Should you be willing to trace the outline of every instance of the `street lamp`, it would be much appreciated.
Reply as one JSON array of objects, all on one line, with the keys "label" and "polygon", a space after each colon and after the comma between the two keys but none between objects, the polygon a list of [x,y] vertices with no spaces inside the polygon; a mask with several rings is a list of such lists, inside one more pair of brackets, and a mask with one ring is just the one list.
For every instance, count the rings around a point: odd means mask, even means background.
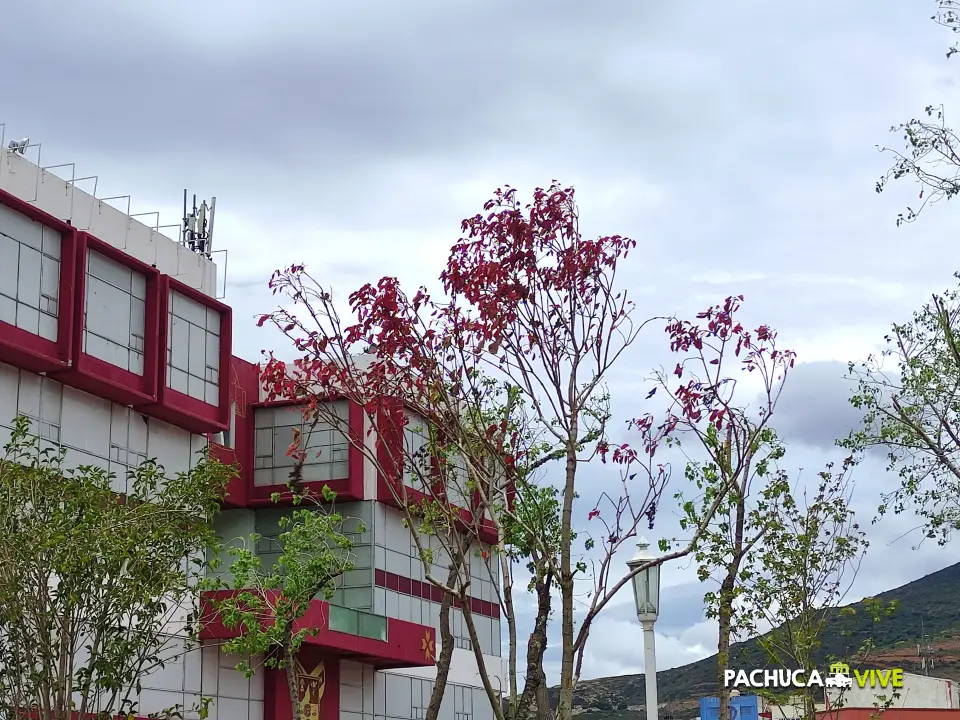
[{"label": "street lamp", "polygon": [[[654,625],[659,613],[660,565],[654,565],[635,573],[632,580],[638,619],[642,625],[644,637],[647,720],[658,720],[658,706],[656,672],[655,643]],[[637,551],[633,559],[627,563],[632,572],[652,561],[656,558],[649,550],[649,543],[645,540],[641,539],[637,546]]]}]

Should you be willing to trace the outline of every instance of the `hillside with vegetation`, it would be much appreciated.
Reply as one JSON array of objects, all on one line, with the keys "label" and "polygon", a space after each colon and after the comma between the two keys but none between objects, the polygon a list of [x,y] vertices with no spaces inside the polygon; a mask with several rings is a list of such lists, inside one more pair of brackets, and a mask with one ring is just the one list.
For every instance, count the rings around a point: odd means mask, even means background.
[{"label": "hillside with vegetation", "polygon": [[[848,657],[867,640],[872,638],[876,648],[865,665],[872,667],[901,667],[907,672],[921,672],[918,645],[926,638],[928,663],[933,663],[932,675],[960,681],[960,605],[956,599],[960,589],[960,562],[903,586],[877,595],[876,599],[885,602],[898,601],[898,607],[894,614],[875,624],[862,602],[850,604],[853,613],[837,611],[830,619],[819,650],[819,664],[826,664],[829,657]],[[644,674],[611,677],[582,681],[576,690],[575,703],[582,720],[645,720],[644,697]],[[659,701],[667,706],[661,711],[661,717],[682,720],[698,716],[698,698],[716,694],[716,654],[702,660],[658,673]],[[765,655],[755,639],[734,645],[732,666],[744,668],[765,667]],[[551,689],[551,695],[555,703],[556,689]]]}]

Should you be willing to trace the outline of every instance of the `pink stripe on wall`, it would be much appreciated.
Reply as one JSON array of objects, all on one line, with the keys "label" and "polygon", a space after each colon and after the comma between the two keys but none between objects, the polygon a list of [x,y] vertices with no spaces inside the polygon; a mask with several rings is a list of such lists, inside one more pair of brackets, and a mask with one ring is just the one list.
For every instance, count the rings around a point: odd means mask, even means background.
[{"label": "pink stripe on wall", "polygon": [[[428,600],[437,603],[441,602],[443,593],[440,589],[429,583],[400,576],[380,569],[375,569],[375,586],[409,596]],[[498,603],[470,597],[470,610],[475,614],[492,618],[499,619],[500,615]],[[460,608],[459,601],[455,601],[454,606]]]}]

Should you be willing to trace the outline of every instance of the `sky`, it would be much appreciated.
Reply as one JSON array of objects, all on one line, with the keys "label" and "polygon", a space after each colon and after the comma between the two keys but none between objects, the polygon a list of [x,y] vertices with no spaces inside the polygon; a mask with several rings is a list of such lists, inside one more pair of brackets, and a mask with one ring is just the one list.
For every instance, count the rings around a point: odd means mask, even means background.
[{"label": "sky", "polygon": [[[359,0],[350,3],[150,0],[7,0],[4,16],[17,21],[0,46],[6,137],[42,141],[43,165],[76,162],[78,175],[99,175],[98,196],[132,195],[132,213],[160,211],[162,224],[179,222],[182,189],[217,198],[216,249],[225,250],[226,299],[235,309],[235,354],[252,360],[281,342],[251,319],[275,306],[265,283],[274,268],[303,262],[341,296],[386,274],[433,287],[463,218],[477,213],[494,188],[507,183],[527,194],[554,179],[576,187],[585,235],[622,234],[639,242],[621,275],[643,315],[690,315],[732,294],[744,294],[747,322],[771,324],[800,360],[777,410],[775,425],[788,443],[790,466],[811,473],[842,456],[832,444],[858,422],[849,405],[845,366],[877,349],[890,322],[906,319],[931,293],[950,287],[960,214],[946,203],[928,209],[917,223],[897,229],[895,215],[916,198],[917,188],[903,183],[878,196],[873,186],[891,161],[876,146],[900,142],[889,128],[934,104],[959,107],[955,63],[944,59],[952,35],[929,20],[935,4],[927,0],[816,0],[787,4],[759,0],[646,2]],[[714,653],[717,628],[703,618],[703,591],[689,563],[665,567],[657,653],[659,668],[673,667]],[[869,526],[872,545],[849,600],[902,584],[953,563],[949,549],[918,543],[914,518],[900,517]],[[623,593],[594,626],[584,678],[642,671],[642,638],[630,597]],[[619,422],[640,413],[643,379],[667,358],[665,337],[654,327],[624,357],[609,383]],[[883,490],[893,486],[880,465],[870,461],[857,468],[855,506],[868,526]],[[591,469],[585,476],[583,508],[612,480],[608,470]],[[676,520],[664,511],[652,535],[673,536]],[[548,672],[557,679],[557,643],[548,650]]]}]

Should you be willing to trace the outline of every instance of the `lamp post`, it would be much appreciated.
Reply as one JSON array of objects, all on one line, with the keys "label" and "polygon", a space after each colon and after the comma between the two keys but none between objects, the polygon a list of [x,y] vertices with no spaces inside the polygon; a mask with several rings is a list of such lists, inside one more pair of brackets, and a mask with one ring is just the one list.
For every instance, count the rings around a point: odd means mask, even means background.
[{"label": "lamp post", "polygon": [[[632,580],[638,618],[643,629],[644,638],[646,701],[647,720],[658,720],[658,708],[654,625],[659,615],[660,566],[656,565],[637,572]],[[637,546],[636,556],[627,563],[630,570],[635,570],[655,559],[649,548],[649,543],[645,540],[641,539]]]}]

